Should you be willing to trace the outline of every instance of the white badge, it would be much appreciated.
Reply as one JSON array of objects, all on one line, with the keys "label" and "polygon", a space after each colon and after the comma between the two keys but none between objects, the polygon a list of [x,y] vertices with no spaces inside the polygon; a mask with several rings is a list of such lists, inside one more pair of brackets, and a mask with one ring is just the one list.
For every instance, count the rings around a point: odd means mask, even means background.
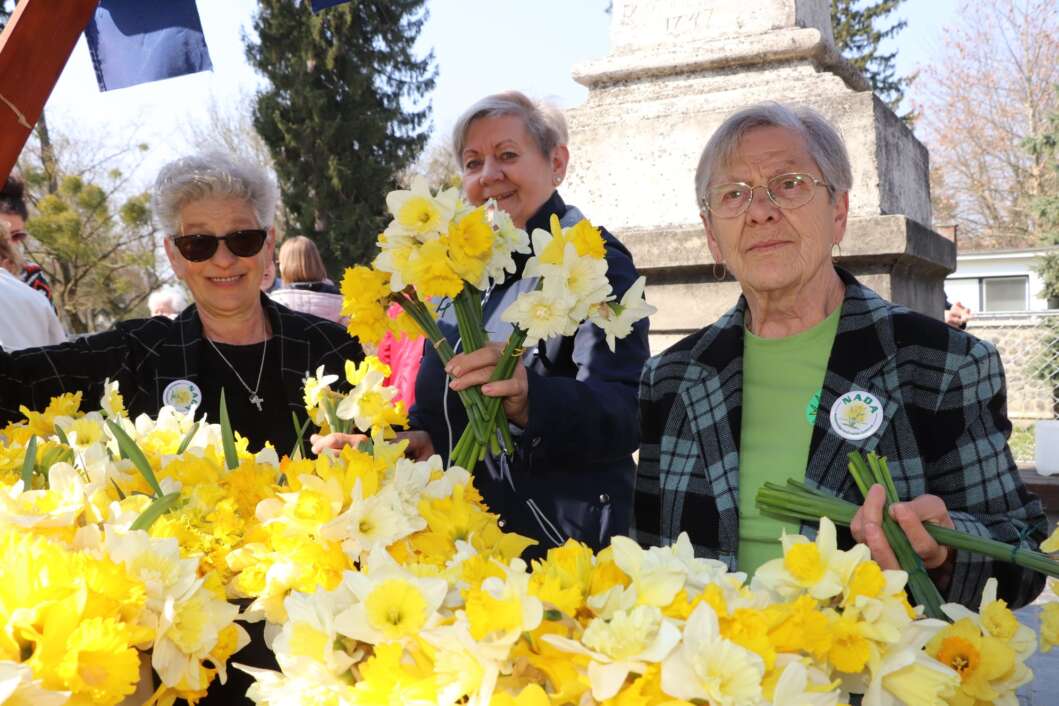
[{"label": "white badge", "polygon": [[848,440],[862,440],[874,434],[881,426],[884,418],[883,401],[866,391],[853,390],[838,397],[832,405],[830,416],[831,427],[838,435]]},{"label": "white badge", "polygon": [[194,411],[202,401],[202,394],[200,388],[192,381],[181,379],[169,383],[163,392],[162,399],[163,405],[169,406],[184,414]]}]

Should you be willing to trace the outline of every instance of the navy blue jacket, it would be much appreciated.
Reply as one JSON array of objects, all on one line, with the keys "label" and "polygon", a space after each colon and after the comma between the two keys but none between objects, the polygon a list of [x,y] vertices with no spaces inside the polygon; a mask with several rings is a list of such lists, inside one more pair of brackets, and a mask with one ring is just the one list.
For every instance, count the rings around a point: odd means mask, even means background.
[{"label": "navy blue jacket", "polygon": [[[637,323],[632,334],[616,343],[616,352],[609,351],[603,331],[591,323],[583,323],[574,336],[552,338],[537,346],[528,347],[522,358],[528,373],[529,424],[523,430],[515,429],[516,447],[511,458],[488,458],[474,470],[476,485],[490,509],[501,516],[504,530],[530,536],[540,542],[524,554],[531,559],[572,537],[597,549],[607,545],[612,534],[628,534],[635,469],[632,454],[637,449],[639,437],[636,393],[640,372],[649,355],[647,319]],[[468,422],[458,395],[448,390],[443,367],[435,351],[428,344],[416,383],[416,403],[410,413],[411,427],[428,431],[436,451],[446,459]],[[512,327],[499,317],[528,283],[517,280],[526,258],[517,259],[519,273],[487,293],[484,308],[485,327],[493,341],[506,341]],[[627,248],[603,229],[609,278],[618,300],[639,276]],[[581,220],[581,213],[554,193],[527,223],[527,233],[539,228],[548,229],[551,215],[557,214],[565,228]],[[458,339],[454,313],[445,306],[439,322],[447,338],[456,346]]]}]

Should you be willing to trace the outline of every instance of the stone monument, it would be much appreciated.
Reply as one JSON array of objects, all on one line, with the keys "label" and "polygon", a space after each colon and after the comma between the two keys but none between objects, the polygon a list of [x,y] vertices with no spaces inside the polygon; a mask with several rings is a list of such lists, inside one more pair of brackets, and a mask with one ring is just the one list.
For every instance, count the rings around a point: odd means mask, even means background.
[{"label": "stone monument", "polygon": [[808,104],[829,118],[840,129],[849,149],[854,176],[847,233],[836,260],[887,299],[940,318],[944,305],[943,278],[955,268],[955,243],[932,231],[927,150],[904,124],[870,90],[867,81],[834,49],[829,0],[614,0],[608,57],[575,67],[573,78],[590,89],[586,103],[566,112],[571,132],[571,166],[563,194],[619,237],[631,250],[639,270],[648,276],[648,300],[660,310],[652,319],[652,352],[657,352],[686,334],[708,324],[735,303],[739,289],[732,279],[717,279],[698,212],[693,183],[695,167],[707,139],[728,113],[763,100]]}]

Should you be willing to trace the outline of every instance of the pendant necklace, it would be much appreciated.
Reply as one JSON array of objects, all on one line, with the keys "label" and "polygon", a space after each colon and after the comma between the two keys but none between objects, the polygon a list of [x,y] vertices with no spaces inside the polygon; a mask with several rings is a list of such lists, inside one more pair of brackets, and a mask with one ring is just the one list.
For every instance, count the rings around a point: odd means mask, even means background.
[{"label": "pendant necklace", "polygon": [[260,386],[267,350],[268,338],[266,337],[264,341],[262,355],[256,383],[253,389],[245,382],[236,368],[228,360],[213,341],[209,337],[205,337],[215,351],[228,366],[236,376],[239,381],[250,395],[249,400],[256,407],[259,412],[263,411],[262,405],[265,400],[257,393]]}]

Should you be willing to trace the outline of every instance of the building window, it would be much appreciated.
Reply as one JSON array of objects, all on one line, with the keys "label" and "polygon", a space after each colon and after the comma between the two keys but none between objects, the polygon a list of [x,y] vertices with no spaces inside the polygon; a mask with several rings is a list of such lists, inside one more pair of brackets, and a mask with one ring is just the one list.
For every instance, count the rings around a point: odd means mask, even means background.
[{"label": "building window", "polygon": [[1012,276],[1010,277],[997,277],[981,278],[981,285],[982,311],[988,312],[1015,311],[1028,311],[1028,298],[1029,280],[1028,276]]}]

